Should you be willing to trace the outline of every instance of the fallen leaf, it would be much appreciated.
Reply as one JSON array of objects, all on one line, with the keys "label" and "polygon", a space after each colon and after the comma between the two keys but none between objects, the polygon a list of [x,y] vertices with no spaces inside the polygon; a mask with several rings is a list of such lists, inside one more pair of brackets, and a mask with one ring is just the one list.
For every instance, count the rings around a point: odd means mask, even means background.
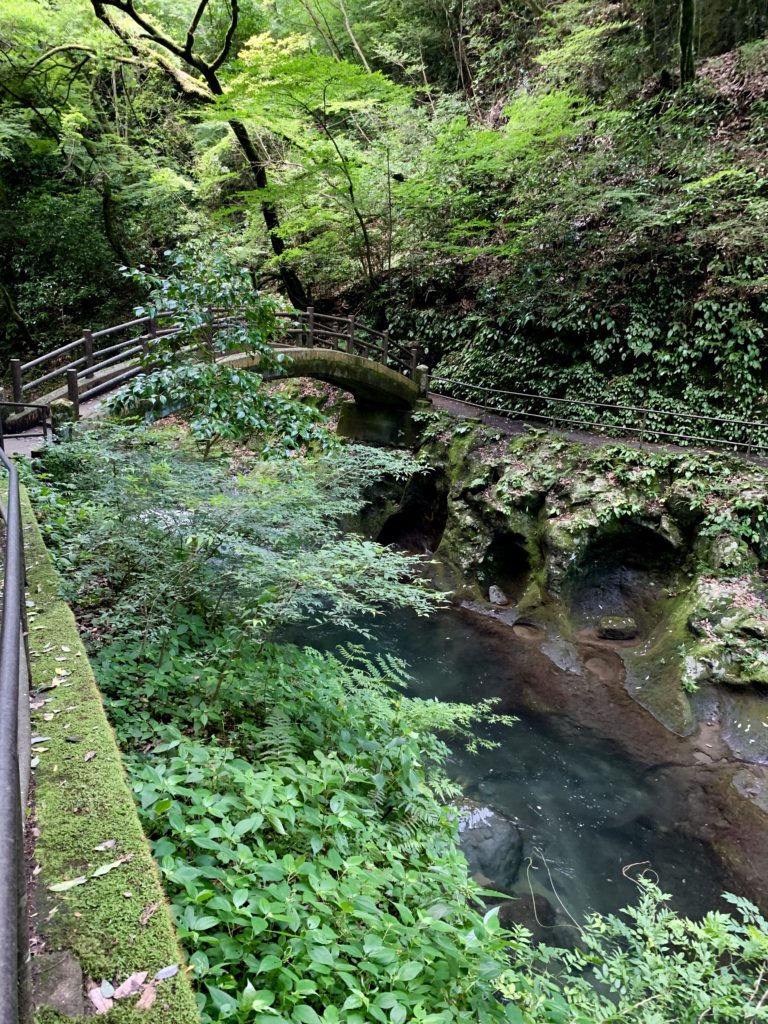
[{"label": "fallen leaf", "polygon": [[93,759],[96,755],[96,751],[91,750],[87,752],[84,756],[84,762],[88,762]]},{"label": "fallen leaf", "polygon": [[110,998],[105,998],[99,988],[95,987],[88,992],[88,997],[95,1008],[97,1015],[107,1013],[113,1006],[113,1000]]},{"label": "fallen leaf", "polygon": [[39,744],[45,742],[50,741],[51,737],[49,736],[41,736],[33,736],[30,740],[30,744],[33,745]]},{"label": "fallen leaf", "polygon": [[136,1009],[147,1009],[151,1008],[155,1001],[156,997],[156,988],[154,984],[150,983],[145,988],[141,996],[135,1005],[136,1005]]},{"label": "fallen leaf", "polygon": [[39,757],[33,757],[30,763],[30,767],[34,769],[35,768],[39,765]]},{"label": "fallen leaf", "polygon": [[103,876],[125,863],[125,859],[120,859],[120,860],[103,865],[102,865],[93,871],[90,876],[92,878]]},{"label": "fallen leaf", "polygon": [[178,964],[172,964],[158,971],[154,976],[153,981],[161,981],[175,976],[178,972],[179,968]]},{"label": "fallen leaf", "polygon": [[94,847],[94,852],[101,852],[112,849],[116,846],[116,839],[109,839]]},{"label": "fallen leaf", "polygon": [[65,881],[51,885],[48,887],[50,891],[57,892],[63,892],[80,885],[86,884],[87,880],[87,876],[80,876],[74,879]]},{"label": "fallen leaf", "polygon": [[71,649],[69,646],[65,645],[61,645],[61,650],[66,653],[70,653]]},{"label": "fallen leaf", "polygon": [[134,973],[118,986],[114,993],[114,999],[118,1000],[132,996],[141,989],[147,977],[148,971]]},{"label": "fallen leaf", "polygon": [[146,926],[151,918],[158,909],[160,904],[157,900],[148,904],[144,907],[139,919],[142,926]]}]

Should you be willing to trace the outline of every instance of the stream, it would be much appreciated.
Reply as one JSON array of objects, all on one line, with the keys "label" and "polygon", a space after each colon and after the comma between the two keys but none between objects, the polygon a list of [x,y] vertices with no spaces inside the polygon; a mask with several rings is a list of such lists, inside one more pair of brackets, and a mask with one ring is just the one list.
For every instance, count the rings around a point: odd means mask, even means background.
[{"label": "stream", "polygon": [[[490,697],[500,698],[498,710],[520,717],[514,727],[489,726],[486,733],[499,744],[496,749],[472,754],[455,745],[447,768],[468,799],[514,822],[522,838],[522,860],[506,891],[513,897],[538,893],[547,899],[564,925],[569,914],[580,921],[590,911],[612,912],[633,901],[637,888],[622,871],[650,870],[657,876],[662,890],[672,895],[675,909],[694,918],[714,908],[727,909],[719,894],[734,887],[708,844],[679,829],[681,793],[660,762],[635,760],[600,728],[600,716],[593,716],[598,728],[590,727],[590,716],[574,689],[580,681],[553,658],[551,638],[522,639],[510,628],[467,610],[447,607],[422,620],[409,613],[392,613],[379,617],[374,626],[376,641],[364,643],[369,651],[386,651],[407,661],[413,678],[412,694],[447,701],[473,702]],[[346,641],[359,639],[326,627],[305,630],[294,641],[329,650]],[[543,711],[534,697],[545,682],[548,693]]]}]

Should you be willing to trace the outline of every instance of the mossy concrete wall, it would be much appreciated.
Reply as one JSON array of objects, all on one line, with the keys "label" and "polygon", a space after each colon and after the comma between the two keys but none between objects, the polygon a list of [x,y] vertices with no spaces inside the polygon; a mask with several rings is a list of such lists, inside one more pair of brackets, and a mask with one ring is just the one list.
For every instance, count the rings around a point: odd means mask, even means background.
[{"label": "mossy concrete wall", "polygon": [[[117,985],[136,972],[147,971],[149,980],[162,968],[178,963],[179,974],[158,984],[155,1005],[146,1011],[134,1008],[138,997],[117,1001],[105,1018],[123,1024],[197,1024],[199,1016],[155,863],[138,818],[120,754],[71,610],[59,596],[61,582],[46,549],[25,493],[22,508],[27,565],[33,700],[32,705],[33,754],[36,760],[29,827],[34,830],[34,880],[30,903],[33,915],[39,996],[60,961],[76,959],[82,967],[84,979]],[[37,1024],[81,1018],[41,1006],[36,1017]],[[86,875],[87,882],[62,892],[51,891],[50,886]],[[94,872],[118,861],[119,865],[100,875]]]}]

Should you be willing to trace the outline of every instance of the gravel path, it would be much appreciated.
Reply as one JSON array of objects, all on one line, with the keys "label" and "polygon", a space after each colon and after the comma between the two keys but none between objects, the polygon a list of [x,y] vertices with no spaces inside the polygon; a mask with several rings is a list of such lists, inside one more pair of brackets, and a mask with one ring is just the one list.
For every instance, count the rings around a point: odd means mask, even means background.
[{"label": "gravel path", "polygon": [[677,454],[691,453],[700,454],[710,454],[735,458],[768,468],[768,457],[750,454],[742,451],[729,451],[720,448],[684,447],[672,444],[645,442],[635,438],[573,430],[560,429],[528,420],[513,418],[483,411],[485,407],[431,393],[429,397],[435,409],[463,419],[477,419],[507,436],[521,435],[538,426],[550,433],[574,442],[593,447],[603,447],[619,443],[626,446],[650,451]]}]

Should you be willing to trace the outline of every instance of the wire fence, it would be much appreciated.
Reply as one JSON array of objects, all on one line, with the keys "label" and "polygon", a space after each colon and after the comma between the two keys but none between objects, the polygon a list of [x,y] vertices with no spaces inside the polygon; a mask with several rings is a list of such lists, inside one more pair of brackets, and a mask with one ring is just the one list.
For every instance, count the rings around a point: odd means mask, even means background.
[{"label": "wire fence", "polygon": [[430,388],[434,394],[458,400],[482,410],[504,416],[536,421],[551,427],[574,428],[620,436],[629,435],[638,440],[651,443],[667,442],[682,445],[707,445],[758,454],[768,454],[768,422],[710,415],[624,404],[599,402],[512,391],[475,384],[436,375],[430,378]]}]

